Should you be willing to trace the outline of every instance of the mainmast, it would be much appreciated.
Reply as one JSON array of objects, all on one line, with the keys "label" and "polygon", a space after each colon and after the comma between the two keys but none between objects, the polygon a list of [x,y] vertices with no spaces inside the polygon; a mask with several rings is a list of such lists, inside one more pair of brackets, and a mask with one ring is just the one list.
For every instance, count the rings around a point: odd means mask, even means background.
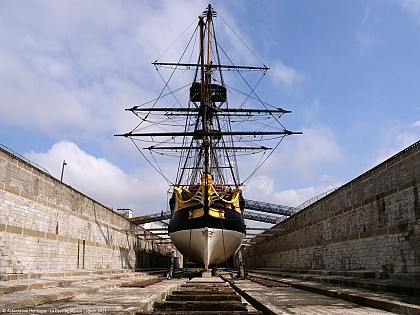
[{"label": "mainmast", "polygon": [[210,129],[212,124],[211,103],[211,94],[210,90],[211,82],[211,71],[210,67],[211,61],[211,33],[212,11],[211,5],[209,4],[206,12],[207,40],[207,59],[206,68],[204,65],[204,36],[205,28],[204,18],[201,14],[199,18],[200,32],[200,40],[201,86],[201,92],[200,109],[199,111],[202,115],[202,128],[204,136],[202,140],[202,146],[204,154],[204,168],[203,172],[204,186],[204,212],[207,214],[209,210],[209,181],[211,178],[211,168],[210,164],[211,154],[211,138],[209,135],[211,131]]},{"label": "mainmast", "polygon": [[[229,187],[241,185],[235,156],[258,153],[264,154],[268,150],[273,150],[278,146],[271,144],[281,140],[285,136],[301,133],[288,130],[279,122],[280,115],[291,112],[263,102],[257,97],[253,98],[254,91],[247,96],[247,99],[258,101],[259,106],[250,108],[245,107],[241,104],[230,106],[227,101],[227,88],[224,83],[223,72],[231,70],[236,72],[261,70],[264,74],[269,68],[264,65],[260,67],[256,66],[234,65],[228,57],[228,63],[222,63],[220,59],[213,20],[217,13],[210,4],[201,15],[194,33],[199,39],[199,50],[198,62],[190,63],[181,58],[178,62],[153,62],[156,68],[165,67],[176,70],[183,69],[196,71],[189,91],[188,107],[177,100],[178,106],[155,106],[158,100],[168,95],[176,95],[173,91],[165,95],[161,94],[152,106],[139,105],[126,109],[140,118],[141,122],[131,131],[116,136],[123,136],[147,145],[139,150],[148,150],[154,159],[147,160],[153,165],[155,154],[173,156],[179,155],[178,174],[174,187],[187,187],[201,183],[204,187],[203,196],[204,210],[208,211],[210,179]],[[164,88],[170,90],[168,85],[171,75]],[[266,160],[260,159],[257,168]],[[161,117],[166,117],[165,120],[157,121]],[[158,166],[156,169],[163,175]],[[173,129],[166,128],[169,124]],[[256,128],[250,128],[252,123]]]},{"label": "mainmast", "polygon": [[[211,79],[212,72],[210,66],[212,62],[211,57],[211,33],[213,10],[209,4],[205,12],[206,16],[206,23],[204,23],[204,15],[199,15],[200,35],[200,57],[201,79],[201,91],[200,110],[202,117],[202,128],[204,135],[202,140],[202,144],[204,155],[204,167],[203,174],[207,179],[207,175],[211,175],[211,168],[210,164],[211,154],[211,137],[209,136],[211,129],[213,116],[212,112],[211,87],[212,77]],[[205,25],[207,28],[207,62],[205,63],[204,51],[205,31]]]}]

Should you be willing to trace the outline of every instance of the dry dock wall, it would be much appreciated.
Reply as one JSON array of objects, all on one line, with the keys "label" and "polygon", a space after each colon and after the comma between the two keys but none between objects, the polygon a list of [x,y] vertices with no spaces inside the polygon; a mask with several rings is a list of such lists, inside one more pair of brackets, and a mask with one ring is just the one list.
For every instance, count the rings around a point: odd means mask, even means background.
[{"label": "dry dock wall", "polygon": [[420,273],[420,141],[401,152],[284,221],[272,228],[280,230],[277,235],[266,238],[245,251],[245,261],[248,267],[269,268],[277,268],[286,270],[297,269],[365,269],[388,273]]},{"label": "dry dock wall", "polygon": [[136,267],[136,250],[149,251],[147,244],[128,231],[136,228],[129,220],[81,193],[6,150],[0,148],[0,273],[23,273],[44,270],[83,269],[105,269],[132,268]]}]

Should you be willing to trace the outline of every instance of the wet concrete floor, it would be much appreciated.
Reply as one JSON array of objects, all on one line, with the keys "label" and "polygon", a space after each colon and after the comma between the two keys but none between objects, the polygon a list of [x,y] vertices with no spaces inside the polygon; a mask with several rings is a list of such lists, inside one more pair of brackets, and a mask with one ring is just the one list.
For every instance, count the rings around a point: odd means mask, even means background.
[{"label": "wet concrete floor", "polygon": [[[269,288],[245,279],[240,281],[235,281],[235,285],[245,292],[265,308],[264,314],[353,314],[357,315],[372,314],[392,314],[392,313],[368,307],[364,307],[353,303],[289,287],[275,287]],[[173,287],[174,284],[179,282],[175,280],[164,280],[163,282],[151,285],[145,288],[116,288],[92,294],[77,296],[68,300],[41,305],[27,310],[33,314],[97,314],[101,313],[108,314],[134,314],[144,309],[144,304],[148,297],[156,296],[156,293],[161,292],[163,298],[168,287]]]},{"label": "wet concrete floor", "polygon": [[338,314],[343,315],[347,314],[358,315],[366,315],[393,314],[393,313],[368,307],[364,307],[350,302],[334,298],[289,287],[276,287],[268,288],[259,284],[246,280],[235,281],[235,285],[245,292],[257,301],[267,308],[267,314],[332,314]]},{"label": "wet concrete floor", "polygon": [[[152,313],[153,303],[162,301],[175,290],[179,290],[189,279],[178,279],[166,280],[143,287],[125,287],[123,285],[152,280],[157,277],[139,273],[119,273],[99,274],[92,272],[81,275],[70,272],[60,275],[45,274],[35,279],[30,278],[1,281],[0,286],[0,313],[7,314],[133,314],[139,312]],[[335,298],[298,289],[291,286],[269,287],[247,280],[232,279],[228,274],[222,276],[234,284],[237,290],[244,294],[254,307],[264,310],[264,314],[378,314],[393,314],[386,311],[363,306]],[[328,289],[358,297],[355,288],[333,287],[329,284]],[[360,296],[365,297],[370,294],[365,291],[358,290]],[[418,313],[414,306],[410,310],[411,314],[420,314],[420,307]],[[387,299],[384,293],[382,301]]]},{"label": "wet concrete floor", "polygon": [[91,294],[82,294],[67,300],[58,301],[24,309],[23,311],[27,310],[29,314],[132,314],[144,310],[150,310],[155,302],[159,302],[166,298],[167,294],[175,289],[182,284],[184,280],[175,279],[173,280],[166,280],[143,288],[139,287],[120,287],[109,289]]}]

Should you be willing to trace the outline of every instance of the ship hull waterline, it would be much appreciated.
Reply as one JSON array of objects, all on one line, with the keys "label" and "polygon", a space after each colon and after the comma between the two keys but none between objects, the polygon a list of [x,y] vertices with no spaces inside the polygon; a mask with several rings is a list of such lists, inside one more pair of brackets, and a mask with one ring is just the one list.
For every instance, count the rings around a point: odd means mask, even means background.
[{"label": "ship hull waterline", "polygon": [[246,228],[243,216],[244,203],[240,186],[232,189],[223,185],[214,185],[212,179],[212,175],[205,173],[201,179],[201,185],[192,186],[188,189],[184,188],[174,187],[174,192],[169,202],[172,213],[168,231],[172,241],[177,249],[182,253],[186,262],[191,262],[203,264],[206,271],[210,267],[208,266],[222,263],[228,260],[240,247],[245,236]]},{"label": "ship hull waterline", "polygon": [[209,266],[223,263],[233,255],[241,245],[243,239],[245,235],[244,233],[232,230],[205,227],[196,229],[182,230],[171,233],[170,234],[171,239],[175,246],[183,255],[185,259],[191,262],[203,264],[206,270]]},{"label": "ship hull waterline", "polygon": [[210,265],[221,264],[230,258],[240,247],[246,232],[246,228],[243,216],[243,201],[242,197],[234,198],[230,203],[219,199],[213,203],[209,211],[205,214],[202,204],[199,202],[190,200],[184,203],[174,192],[173,198],[171,198],[170,205],[173,211],[168,230],[171,239],[175,246],[182,254],[186,262],[190,262],[203,264],[206,271]]}]

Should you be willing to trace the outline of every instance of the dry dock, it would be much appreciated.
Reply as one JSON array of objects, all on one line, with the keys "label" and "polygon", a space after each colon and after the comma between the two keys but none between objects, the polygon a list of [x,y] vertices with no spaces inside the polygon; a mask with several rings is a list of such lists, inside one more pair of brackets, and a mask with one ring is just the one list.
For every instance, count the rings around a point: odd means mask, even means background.
[{"label": "dry dock", "polygon": [[[0,282],[0,312],[7,314],[20,314],[24,313],[39,314],[93,314],[97,313],[114,314],[240,314],[349,314],[392,314],[420,314],[420,299],[406,292],[401,293],[381,292],[364,288],[327,283],[327,276],[317,275],[325,281],[311,280],[282,275],[269,275],[261,276],[261,272],[252,274],[246,279],[233,279],[227,272],[210,278],[184,278],[168,280],[158,276],[124,270],[100,271],[73,271],[37,273],[4,278]],[[365,279],[365,285],[370,282],[379,286],[378,279]],[[400,283],[400,291],[408,285],[403,279]]]}]

